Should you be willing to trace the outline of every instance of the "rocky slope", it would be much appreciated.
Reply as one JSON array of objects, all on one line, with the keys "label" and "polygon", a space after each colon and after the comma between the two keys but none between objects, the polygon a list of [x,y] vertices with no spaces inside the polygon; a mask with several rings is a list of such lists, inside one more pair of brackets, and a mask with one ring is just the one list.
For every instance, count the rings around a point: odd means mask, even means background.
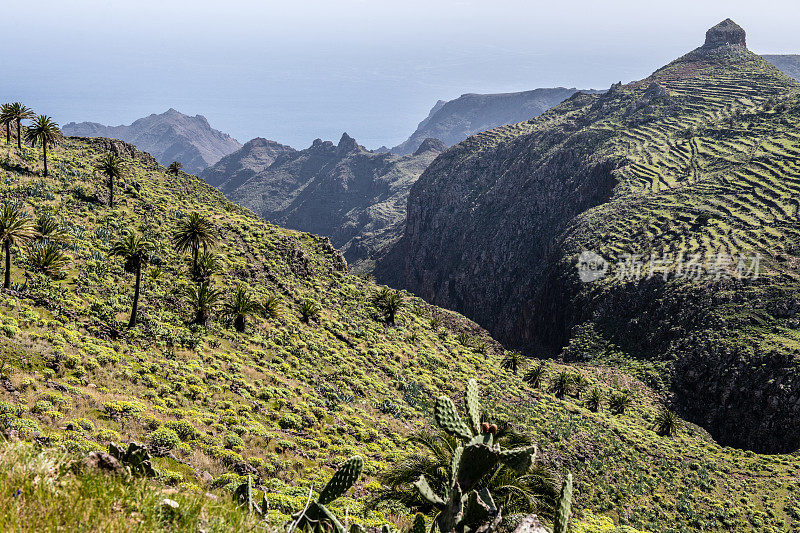
[{"label": "rocky slope", "polygon": [[224,193],[227,198],[252,210],[267,220],[286,227],[330,237],[335,245],[342,250],[351,268],[358,270],[368,269],[376,255],[395,242],[401,234],[408,192],[412,185],[427,166],[445,147],[441,142],[430,139],[422,143],[414,153],[406,156],[370,152],[345,133],[337,144],[317,140],[307,149],[298,151],[271,141],[256,139],[201,173],[201,177]]},{"label": "rocky slope", "polygon": [[[377,476],[417,447],[406,438],[412,430],[427,428],[432,404],[440,393],[461,401],[466,380],[477,377],[489,420],[508,421],[539,443],[541,463],[559,473],[569,468],[576,477],[574,533],[624,533],[614,522],[649,530],[745,531],[755,529],[791,530],[799,518],[796,456],[764,456],[719,446],[700,428],[683,423],[674,437],[660,435],[653,430],[663,399],[641,381],[611,367],[545,362],[542,385],[530,386],[500,364],[503,349],[473,322],[406,294],[394,325],[386,324],[371,301],[381,287],[346,272],[341,256],[326,239],[279,228],[234,204],[194,175],[171,175],[150,156],[115,140],[66,138],[49,151],[51,175],[43,178],[39,149],[0,144],[0,198],[35,216],[51,216],[59,227],[56,245],[66,260],[44,275],[28,246],[12,246],[12,290],[0,292],[0,430],[6,438],[28,441],[36,446],[0,448],[0,482],[15,489],[0,496],[0,529],[20,531],[69,530],[79,520],[93,530],[148,530],[167,519],[159,502],[165,496],[180,502],[181,515],[171,529],[221,531],[252,526],[253,518],[231,518],[231,490],[252,475],[258,502],[265,492],[271,507],[262,528],[274,531],[306,504],[310,489],[329,479],[331,469],[356,452],[365,458],[364,476],[353,492],[332,505],[334,512],[364,526],[379,526],[389,519],[401,527],[408,519],[407,508],[369,500],[382,488]],[[194,309],[187,291],[190,281],[185,255],[175,252],[171,235],[193,211],[211,220],[218,240],[213,249],[221,270],[211,278],[220,295],[206,327],[190,324]],[[139,441],[150,447],[159,476],[147,484],[103,475],[97,480],[76,468],[89,451],[105,449],[109,442]],[[126,328],[134,280],[122,259],[111,254],[112,244],[131,230],[143,233],[152,245],[143,277],[137,327]],[[259,303],[278,296],[276,315],[249,315],[244,333],[236,332],[226,308],[238,286]],[[129,170],[119,184],[114,208],[107,205],[106,184],[93,169],[98,159],[110,150],[124,159]],[[564,372],[581,378],[582,386],[558,397],[553,386]],[[610,410],[610,397],[627,393],[632,401],[623,412]],[[319,315],[303,321],[299,310],[307,300],[320,305]],[[601,398],[596,412],[588,408],[585,397],[596,386]]]},{"label": "rocky slope", "polygon": [[448,146],[454,145],[472,135],[501,125],[517,123],[536,117],[548,109],[562,102],[577,92],[577,89],[555,88],[541,88],[536,90],[512,93],[490,94],[465,94],[456,99],[448,101],[439,101],[431,110],[427,118],[420,123],[414,133],[406,141],[389,150],[394,154],[405,155],[414,152],[426,138],[437,138]]},{"label": "rocky slope", "polygon": [[800,81],[800,55],[764,55],[763,57],[786,74],[796,80]]},{"label": "rocky slope", "polygon": [[[536,353],[609,361],[638,370],[648,379],[664,381],[681,413],[707,428],[722,443],[770,452],[796,450],[800,441],[800,369],[794,356],[800,337],[796,315],[800,293],[794,267],[800,244],[797,210],[800,103],[798,84],[746,48],[744,31],[729,20],[708,31],[705,44],[639,82],[614,86],[604,95],[577,95],[536,119],[473,136],[436,158],[410,191],[405,236],[377,268],[379,279],[402,285],[431,302],[460,311],[488,328],[498,338]],[[608,275],[593,283],[581,283],[576,266],[584,250],[604,257]],[[761,254],[760,278],[736,279],[739,255]],[[698,280],[687,276],[689,256],[696,256],[703,274]],[[646,280],[650,255],[662,260],[652,277]]]},{"label": "rocky slope", "polygon": [[130,125],[109,126],[88,122],[77,123],[73,122],[64,125],[63,130],[65,135],[85,137],[99,137],[114,138],[130,143],[154,156],[161,164],[168,165],[174,161],[182,162],[184,171],[195,174],[219,161],[223,157],[241,148],[241,144],[230,136],[211,127],[205,117],[198,115],[193,117],[185,115],[172,108],[164,113],[151,115],[137,120]]}]

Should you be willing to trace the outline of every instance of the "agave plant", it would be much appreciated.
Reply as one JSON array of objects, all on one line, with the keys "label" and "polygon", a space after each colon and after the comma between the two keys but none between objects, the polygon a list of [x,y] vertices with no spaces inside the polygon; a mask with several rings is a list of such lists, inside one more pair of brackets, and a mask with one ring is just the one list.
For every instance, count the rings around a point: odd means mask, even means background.
[{"label": "agave plant", "polygon": [[55,242],[48,241],[37,242],[30,246],[27,253],[27,259],[33,269],[51,278],[56,278],[60,276],[63,270],[69,262],[67,257]]}]

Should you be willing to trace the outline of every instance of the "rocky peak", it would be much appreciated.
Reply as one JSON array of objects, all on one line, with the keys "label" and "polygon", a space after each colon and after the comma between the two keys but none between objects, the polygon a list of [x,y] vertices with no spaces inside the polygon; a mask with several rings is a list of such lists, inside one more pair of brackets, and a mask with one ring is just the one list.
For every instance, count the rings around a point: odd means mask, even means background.
[{"label": "rocky peak", "polygon": [[706,33],[706,40],[704,46],[706,48],[713,48],[726,45],[739,45],[746,48],[746,31],[729,18],[710,28]]},{"label": "rocky peak", "polygon": [[356,141],[345,132],[342,136],[337,146],[337,151],[339,154],[343,154],[359,150],[359,146]]},{"label": "rocky peak", "polygon": [[426,138],[420,145],[417,150],[413,154],[413,156],[418,156],[426,152],[431,151],[442,152],[446,150],[447,146],[443,142],[438,139],[434,138]]}]

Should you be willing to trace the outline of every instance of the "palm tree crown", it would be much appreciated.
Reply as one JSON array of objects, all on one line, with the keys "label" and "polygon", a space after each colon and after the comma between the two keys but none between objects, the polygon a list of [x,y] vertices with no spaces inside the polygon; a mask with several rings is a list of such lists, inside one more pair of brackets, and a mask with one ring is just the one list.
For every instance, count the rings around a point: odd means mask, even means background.
[{"label": "palm tree crown", "polygon": [[11,246],[17,243],[27,241],[32,238],[34,233],[30,217],[20,208],[15,205],[6,203],[0,209],[0,240],[5,250],[5,272],[3,289],[10,289],[11,257]]},{"label": "palm tree crown", "polygon": [[193,277],[197,277],[198,257],[201,248],[205,250],[213,245],[216,240],[215,229],[211,221],[197,212],[193,212],[184,220],[179,225],[176,231],[173,235],[173,243],[177,251],[181,253],[190,251],[192,255],[192,273]]},{"label": "palm tree crown", "polygon": [[18,149],[21,149],[21,122],[35,117],[35,114],[33,110],[24,105],[19,102],[15,102],[10,104],[9,105],[9,113],[13,121],[16,122],[17,130],[17,139]]},{"label": "palm tree crown", "polygon": [[181,163],[177,161],[174,161],[169,165],[168,170],[171,174],[178,175],[183,167]]},{"label": "palm tree crown", "polygon": [[12,125],[15,120],[12,111],[12,104],[7,103],[0,105],[0,123],[5,128],[7,144],[10,144],[11,140],[11,133]]},{"label": "palm tree crown", "polygon": [[45,115],[39,115],[33,119],[32,124],[26,129],[26,137],[34,147],[38,141],[43,147],[44,176],[48,176],[47,159],[47,149],[48,145],[52,145],[61,134],[57,124],[49,117]]},{"label": "palm tree crown", "polygon": [[114,194],[114,183],[116,179],[121,179],[125,171],[125,165],[121,158],[114,154],[109,152],[104,155],[98,162],[95,167],[97,171],[109,178],[109,192],[110,190],[109,203],[112,208],[113,206]]},{"label": "palm tree crown", "polygon": [[246,318],[251,315],[255,314],[259,308],[257,302],[250,296],[243,284],[238,284],[234,293],[229,301],[225,303],[224,309],[226,314],[233,319],[235,329],[240,332],[244,332],[246,327]]},{"label": "palm tree crown", "polygon": [[204,326],[206,325],[210,314],[214,309],[220,295],[219,291],[206,282],[202,282],[195,285],[189,285],[185,290],[185,295],[194,309],[194,317],[192,323]]}]

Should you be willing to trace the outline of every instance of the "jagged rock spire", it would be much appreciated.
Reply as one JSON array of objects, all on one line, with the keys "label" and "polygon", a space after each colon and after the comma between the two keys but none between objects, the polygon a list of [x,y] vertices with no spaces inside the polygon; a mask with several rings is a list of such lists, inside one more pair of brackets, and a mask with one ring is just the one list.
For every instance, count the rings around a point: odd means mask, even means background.
[{"label": "jagged rock spire", "polygon": [[704,47],[711,48],[726,45],[739,45],[746,47],[746,31],[729,18],[728,18],[706,31],[706,39]]}]

